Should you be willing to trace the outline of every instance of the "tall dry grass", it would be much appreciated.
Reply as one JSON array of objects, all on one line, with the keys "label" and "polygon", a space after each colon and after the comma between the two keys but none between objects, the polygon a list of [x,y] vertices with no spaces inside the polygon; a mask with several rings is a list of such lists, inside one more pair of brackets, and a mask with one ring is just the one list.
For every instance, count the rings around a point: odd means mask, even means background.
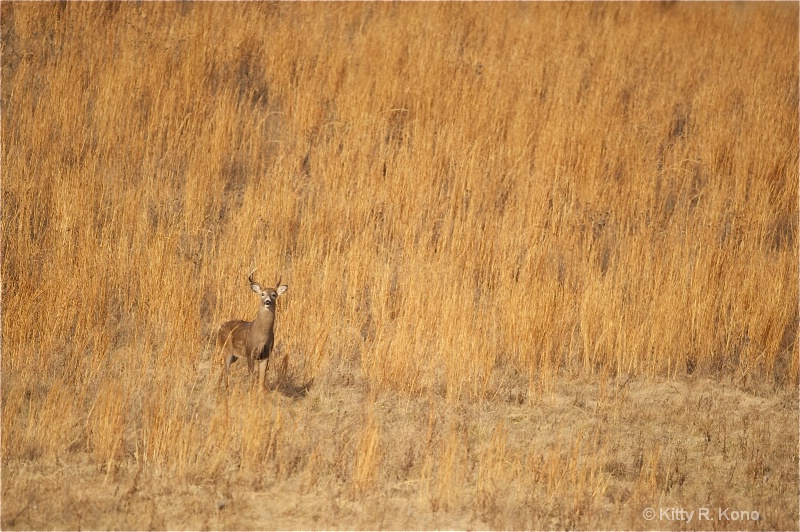
[{"label": "tall dry grass", "polygon": [[[2,435],[3,461],[51,459],[85,451],[111,475],[121,463],[211,481],[233,468],[318,483],[322,477],[351,478],[353,494],[368,492],[385,480],[387,430],[370,410],[383,394],[442,398],[447,405],[493,400],[511,377],[525,383],[518,399],[533,405],[565,379],[653,381],[702,377],[725,380],[744,390],[792,387],[799,383],[797,336],[798,16],[797,5],[435,4],[2,4]],[[323,408],[329,390],[363,386],[368,403],[336,457],[319,444],[291,447],[305,430],[283,405],[247,391],[243,379],[226,394],[214,390],[213,331],[224,319],[253,317],[256,302],[246,286],[245,274],[254,266],[265,285],[283,278],[290,290],[278,305],[276,367],[284,362],[288,379],[318,394],[311,408]],[[515,473],[505,448],[510,427],[498,420],[476,456],[463,426],[443,425],[407,472],[437,506],[457,503],[465,482],[487,506]],[[570,513],[584,508],[580,498],[603,493],[608,480],[584,452],[604,456],[602,434],[554,442],[551,453],[529,455],[516,471],[538,470],[549,498],[575,492]]]}]

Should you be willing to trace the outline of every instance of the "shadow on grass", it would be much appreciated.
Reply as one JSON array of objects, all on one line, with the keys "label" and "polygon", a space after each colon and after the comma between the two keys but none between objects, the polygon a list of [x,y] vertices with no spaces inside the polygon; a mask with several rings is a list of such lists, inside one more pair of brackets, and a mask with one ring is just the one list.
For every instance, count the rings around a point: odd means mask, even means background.
[{"label": "shadow on grass", "polygon": [[270,386],[266,386],[269,391],[275,391],[291,399],[298,400],[304,398],[308,393],[310,389],[313,385],[314,379],[308,381],[299,386],[297,385],[288,378],[280,378]]}]

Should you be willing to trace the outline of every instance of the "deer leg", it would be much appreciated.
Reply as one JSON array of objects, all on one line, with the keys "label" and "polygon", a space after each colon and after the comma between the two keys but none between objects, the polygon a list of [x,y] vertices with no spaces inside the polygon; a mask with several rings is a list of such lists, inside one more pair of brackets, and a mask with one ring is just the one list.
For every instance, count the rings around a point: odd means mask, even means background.
[{"label": "deer leg", "polygon": [[222,372],[220,381],[224,379],[225,387],[226,391],[229,387],[229,379],[230,371],[228,370],[223,370],[222,369],[221,374]]},{"label": "deer leg", "polygon": [[[219,376],[217,383],[217,389],[219,389],[222,385],[223,381],[225,378],[227,373],[224,368],[220,365]],[[227,382],[226,384],[226,389],[227,387]]]},{"label": "deer leg", "polygon": [[259,382],[261,386],[266,387],[266,374],[268,369],[269,357],[259,361]]},{"label": "deer leg", "polygon": [[220,367],[220,374],[218,382],[218,388],[222,385],[223,379],[227,390],[229,383],[228,375],[229,376],[231,364],[236,361],[236,357],[232,354],[226,356],[224,345],[223,350],[224,367]]},{"label": "deer leg", "polygon": [[225,374],[225,382],[226,390],[229,386],[230,368],[232,364],[238,360],[238,359],[234,354],[230,354],[226,359],[226,367],[224,372]]}]

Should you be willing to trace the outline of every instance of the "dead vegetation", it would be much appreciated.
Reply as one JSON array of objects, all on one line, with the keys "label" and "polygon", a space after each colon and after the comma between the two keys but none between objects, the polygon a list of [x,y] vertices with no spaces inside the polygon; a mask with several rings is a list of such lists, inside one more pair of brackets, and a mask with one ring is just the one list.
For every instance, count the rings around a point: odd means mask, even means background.
[{"label": "dead vegetation", "polygon": [[[798,8],[793,4],[175,4],[2,4],[2,528],[676,528],[791,529],[798,526],[797,176]],[[280,301],[268,393],[251,390],[242,368],[235,367],[227,393],[215,389],[214,332],[224,319],[254,317],[245,273],[255,267],[293,287]],[[711,509],[714,522],[642,517],[645,508]],[[759,520],[720,519],[718,509],[759,513]]]}]

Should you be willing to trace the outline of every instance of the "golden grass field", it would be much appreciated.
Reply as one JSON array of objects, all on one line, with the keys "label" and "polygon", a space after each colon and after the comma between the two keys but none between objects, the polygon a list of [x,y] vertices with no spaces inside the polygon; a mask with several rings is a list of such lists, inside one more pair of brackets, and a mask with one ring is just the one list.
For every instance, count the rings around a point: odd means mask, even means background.
[{"label": "golden grass field", "polygon": [[[613,4],[607,3],[437,4],[2,3],[2,529],[475,529],[798,529],[798,5],[794,3]],[[257,280],[271,287],[280,277],[290,288],[277,302],[276,342],[265,390],[254,385],[243,362],[233,365],[228,388],[217,386],[223,364],[214,343],[217,327],[229,318],[252,319],[259,303],[245,279],[254,266]]]}]

